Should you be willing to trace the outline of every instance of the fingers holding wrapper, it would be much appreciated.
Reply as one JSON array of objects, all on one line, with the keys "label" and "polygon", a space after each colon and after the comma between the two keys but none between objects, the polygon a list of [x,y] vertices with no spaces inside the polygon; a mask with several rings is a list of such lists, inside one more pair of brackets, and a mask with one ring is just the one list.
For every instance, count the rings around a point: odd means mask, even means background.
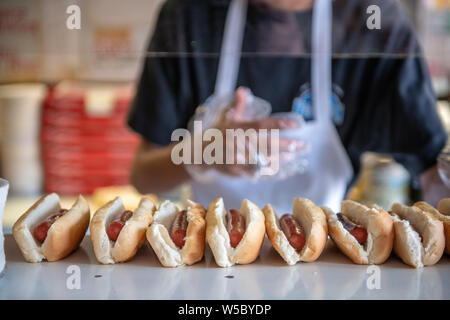
[{"label": "fingers holding wrapper", "polygon": [[308,163],[306,157],[309,150],[308,143],[300,138],[300,133],[305,121],[300,115],[292,112],[271,114],[271,106],[269,102],[254,96],[249,88],[239,88],[237,93],[219,97],[212,96],[206,100],[204,104],[198,107],[188,126],[192,133],[193,121],[202,121],[202,127],[204,131],[210,128],[241,129],[240,133],[244,133],[243,137],[239,136],[238,131],[234,133],[232,144],[224,134],[223,141],[226,145],[224,159],[229,151],[230,146],[234,148],[234,163],[230,164],[224,160],[222,164],[215,164],[208,166],[199,166],[194,170],[189,170],[197,178],[201,179],[200,175],[206,171],[213,170],[231,176],[236,176],[236,171],[232,167],[238,165],[240,175],[255,180],[274,180],[285,179],[293,175],[305,172]]},{"label": "fingers holding wrapper", "polygon": [[441,153],[438,157],[437,162],[438,172],[443,183],[450,189],[450,144],[448,144]]}]

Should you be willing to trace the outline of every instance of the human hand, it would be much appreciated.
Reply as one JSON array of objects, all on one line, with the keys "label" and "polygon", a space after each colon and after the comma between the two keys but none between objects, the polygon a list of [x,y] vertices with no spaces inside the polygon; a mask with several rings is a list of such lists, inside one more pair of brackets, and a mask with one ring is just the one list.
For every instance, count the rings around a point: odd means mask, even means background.
[{"label": "human hand", "polygon": [[[224,143],[223,152],[224,157],[231,155],[233,156],[226,159],[232,159],[220,165],[214,165],[214,168],[224,173],[235,176],[253,175],[263,166],[275,161],[281,163],[295,159],[296,153],[302,150],[305,146],[304,142],[296,139],[280,138],[277,130],[294,129],[297,125],[296,122],[290,119],[286,119],[278,118],[273,116],[250,120],[245,118],[245,110],[249,107],[248,100],[248,91],[244,88],[238,88],[235,94],[235,98],[229,106],[225,108],[215,126],[215,127],[221,131]],[[252,133],[256,135],[257,139],[250,138]],[[273,130],[277,131],[275,135]]]}]

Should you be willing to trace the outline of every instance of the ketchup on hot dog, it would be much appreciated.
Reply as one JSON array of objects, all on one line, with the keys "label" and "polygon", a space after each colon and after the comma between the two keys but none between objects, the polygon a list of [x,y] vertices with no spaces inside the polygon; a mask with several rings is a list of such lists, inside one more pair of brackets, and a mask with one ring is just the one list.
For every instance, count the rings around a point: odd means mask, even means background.
[{"label": "ketchup on hot dog", "polygon": [[340,213],[337,214],[338,219],[346,230],[350,232],[349,233],[355,237],[358,242],[358,243],[362,244],[366,242],[367,240],[367,231],[365,228],[358,226],[352,222],[346,217]]},{"label": "ketchup on hot dog", "polygon": [[47,236],[48,231],[53,223],[60,217],[69,211],[66,209],[61,209],[56,213],[54,214],[38,225],[34,228],[33,235],[36,240],[40,242],[44,242]]},{"label": "ketchup on hot dog", "polygon": [[294,219],[292,215],[288,214],[284,214],[280,219],[280,226],[282,230],[286,236],[290,244],[294,249],[298,250],[302,250],[305,244],[305,238],[304,233],[299,223]]},{"label": "ketchup on hot dog", "polygon": [[244,217],[242,216],[238,210],[231,209],[227,215],[228,224],[227,225],[227,230],[229,234],[230,241],[230,245],[234,248],[236,248],[240,242],[244,235],[246,225]]},{"label": "ketchup on hot dog", "polygon": [[123,227],[128,219],[130,219],[134,212],[127,210],[123,212],[119,218],[115,220],[110,223],[106,230],[108,236],[110,240],[115,241],[116,241]]},{"label": "ketchup on hot dog", "polygon": [[170,234],[171,238],[176,246],[180,248],[184,247],[186,234],[188,224],[187,217],[187,212],[188,211],[184,210],[180,212],[179,212],[175,218],[173,222],[171,227]]}]

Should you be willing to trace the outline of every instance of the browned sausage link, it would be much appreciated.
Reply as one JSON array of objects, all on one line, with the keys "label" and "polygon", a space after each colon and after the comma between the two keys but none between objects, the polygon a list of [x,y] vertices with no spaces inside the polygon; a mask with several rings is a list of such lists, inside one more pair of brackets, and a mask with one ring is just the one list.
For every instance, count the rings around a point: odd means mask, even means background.
[{"label": "browned sausage link", "polygon": [[68,212],[68,210],[66,209],[61,209],[56,213],[54,214],[44,221],[37,225],[33,232],[33,237],[40,242],[44,242],[47,236],[48,231],[53,223],[59,218]]},{"label": "browned sausage link", "polygon": [[106,230],[108,236],[110,240],[115,241],[116,241],[119,235],[127,220],[128,220],[132,217],[133,213],[132,211],[126,210],[120,216],[110,223]]},{"label": "browned sausage link", "polygon": [[188,211],[184,210],[180,212],[179,212],[175,218],[172,224],[170,232],[170,235],[173,241],[177,247],[181,248],[184,246],[185,242],[186,233],[188,225],[187,216],[187,212]]},{"label": "browned sausage link", "polygon": [[350,232],[356,239],[360,244],[362,244],[366,242],[367,238],[367,231],[366,229],[355,224],[346,217],[340,213],[337,214],[338,219],[346,230]]},{"label": "browned sausage link", "polygon": [[230,240],[230,245],[234,248],[236,248],[240,242],[244,235],[246,226],[245,218],[242,216],[238,210],[231,209],[227,215],[228,224],[227,225],[227,230],[229,234]]},{"label": "browned sausage link", "polygon": [[280,219],[280,226],[285,235],[289,242],[292,247],[297,250],[302,250],[305,244],[305,236],[303,231],[299,223],[294,219],[292,215],[288,214],[284,214]]},{"label": "browned sausage link", "polygon": [[133,212],[129,210],[125,210],[127,211],[124,211],[120,217],[120,221],[125,222],[131,218],[133,214]]},{"label": "browned sausage link", "polygon": [[68,209],[60,209],[57,214],[52,215],[49,219],[48,218],[49,222],[53,223],[62,216],[66,214],[68,211]]}]

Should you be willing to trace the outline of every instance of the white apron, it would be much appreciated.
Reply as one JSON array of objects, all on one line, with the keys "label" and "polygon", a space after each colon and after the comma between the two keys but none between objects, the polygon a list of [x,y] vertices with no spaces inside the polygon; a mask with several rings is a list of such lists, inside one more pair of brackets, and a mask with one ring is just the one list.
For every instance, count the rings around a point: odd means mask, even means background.
[{"label": "white apron", "polygon": [[[291,213],[293,198],[298,197],[308,198],[320,206],[325,205],[336,211],[340,210],[340,203],[345,195],[346,187],[353,174],[351,163],[338,135],[332,120],[331,103],[331,57],[332,9],[331,0],[316,0],[313,11],[312,46],[312,89],[315,120],[307,122],[299,131],[299,136],[304,137],[311,147],[311,152],[307,155],[308,165],[306,172],[292,176],[284,180],[271,181],[270,179],[254,182],[248,179],[231,177],[215,171],[213,180],[203,181],[193,180],[191,184],[195,200],[206,205],[217,198],[222,196],[228,209],[239,208],[243,199],[249,199],[261,208],[269,202],[277,210],[278,214]],[[236,86],[245,21],[247,4],[247,0],[233,0],[228,11],[215,90],[214,94],[218,96],[233,93]]]}]

